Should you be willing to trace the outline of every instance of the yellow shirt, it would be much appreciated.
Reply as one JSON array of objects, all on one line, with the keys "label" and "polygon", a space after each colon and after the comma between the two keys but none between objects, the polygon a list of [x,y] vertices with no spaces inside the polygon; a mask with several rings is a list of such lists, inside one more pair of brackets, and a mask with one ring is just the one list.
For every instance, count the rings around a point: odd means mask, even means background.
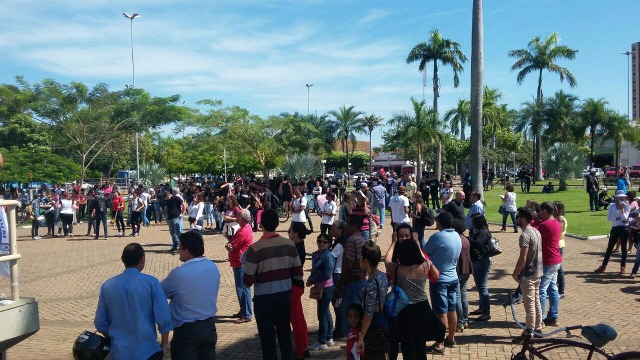
[{"label": "yellow shirt", "polygon": [[562,226],[562,231],[560,235],[559,246],[559,248],[563,248],[566,246],[565,241],[565,235],[567,231],[567,221],[565,217],[564,216],[560,216],[556,219],[560,222]]}]

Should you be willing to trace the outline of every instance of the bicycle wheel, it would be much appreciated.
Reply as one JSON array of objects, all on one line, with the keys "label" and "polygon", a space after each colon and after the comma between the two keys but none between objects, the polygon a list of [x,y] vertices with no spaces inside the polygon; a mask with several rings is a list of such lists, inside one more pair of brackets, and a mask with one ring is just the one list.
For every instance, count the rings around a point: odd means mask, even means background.
[{"label": "bicycle wheel", "polygon": [[278,207],[276,210],[278,214],[279,220],[282,222],[287,221],[289,218],[289,213],[286,211],[284,211],[283,207]]},{"label": "bicycle wheel", "polygon": [[636,351],[632,352],[627,352],[615,355],[614,358],[614,359],[619,360],[640,360],[640,352],[634,352]]}]

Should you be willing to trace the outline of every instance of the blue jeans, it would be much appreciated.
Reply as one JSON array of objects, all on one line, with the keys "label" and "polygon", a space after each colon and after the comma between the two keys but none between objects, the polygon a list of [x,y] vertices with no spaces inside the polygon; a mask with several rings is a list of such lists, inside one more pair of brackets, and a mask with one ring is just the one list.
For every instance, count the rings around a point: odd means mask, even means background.
[{"label": "blue jeans", "polygon": [[370,240],[370,230],[362,230],[361,233],[362,237],[366,240]]},{"label": "blue jeans", "polygon": [[505,213],[503,215],[502,225],[502,229],[506,229],[506,221],[508,216],[510,216],[513,224],[514,229],[517,230],[517,227],[515,219],[516,212],[507,212],[505,209]]},{"label": "blue jeans", "polygon": [[317,300],[317,315],[319,324],[318,337],[318,343],[322,344],[326,344],[328,340],[332,339],[333,321],[330,310],[330,305],[334,290],[334,286],[330,286],[323,289],[322,299]]},{"label": "blue jeans", "polygon": [[425,230],[425,226],[417,225],[414,228],[418,235],[418,239],[420,244],[420,249],[424,248],[425,244],[424,235]]},{"label": "blue jeans", "polygon": [[[558,272],[558,278],[557,283],[558,287],[558,291],[560,295],[564,294],[565,286],[565,279],[564,272],[562,264],[561,264],[559,269]],[[559,253],[560,251],[561,256],[563,256],[564,250],[564,248],[559,248]]]},{"label": "blue jeans", "polygon": [[342,301],[340,306],[340,310],[342,314],[343,323],[342,332],[345,336],[350,332],[351,328],[348,321],[347,311],[349,306],[356,303],[362,305],[362,292],[366,284],[366,279],[362,279],[357,281],[348,283],[343,287],[341,295],[342,295]]},{"label": "blue jeans", "polygon": [[98,238],[100,235],[100,222],[102,222],[104,233],[104,238],[108,237],[107,226],[107,216],[106,212],[96,212],[95,217],[95,238]]},{"label": "blue jeans", "polygon": [[[339,335],[346,336],[344,335],[347,335],[342,333],[343,329],[343,323],[344,321],[342,317],[342,313],[340,309],[340,306],[336,307],[335,305],[335,301],[331,301],[334,306],[335,320],[334,327],[335,325],[335,331],[333,331]],[[340,277],[340,273],[335,273],[334,272],[333,277],[334,284],[338,283]]]},{"label": "blue jeans", "polygon": [[251,319],[253,315],[252,312],[252,304],[251,293],[250,288],[244,286],[243,279],[244,270],[242,266],[237,268],[233,268],[234,279],[236,292],[238,299],[240,307],[240,317],[242,318]]},{"label": "blue jeans", "polygon": [[222,213],[216,209],[214,209],[213,212],[213,216],[216,222],[216,229],[219,231],[221,231],[223,227],[223,220]]},{"label": "blue jeans", "polygon": [[457,299],[456,309],[458,321],[458,325],[461,326],[466,323],[468,323],[469,311],[469,305],[467,295],[467,284],[469,277],[469,273],[464,275],[458,275],[459,283],[456,294],[456,301]]},{"label": "blue jeans", "polygon": [[631,273],[633,274],[637,274],[638,270],[640,267],[640,250],[639,252],[637,248],[640,247],[640,244],[636,244],[636,256],[633,268]]},{"label": "blue jeans", "polygon": [[169,228],[170,234],[172,238],[172,243],[174,248],[177,248],[179,241],[179,235],[182,233],[183,229],[183,219],[180,217],[172,219],[168,219],[167,221]]},{"label": "blue jeans", "polygon": [[147,213],[148,205],[145,205],[142,211],[142,214],[143,226],[145,226],[145,227],[149,225],[150,221],[148,218]]},{"label": "blue jeans", "polygon": [[372,208],[372,213],[375,215],[379,216],[380,222],[380,227],[383,228],[385,223],[385,206],[383,205],[374,205]]},{"label": "blue jeans", "polygon": [[213,204],[209,203],[206,203],[204,207],[204,210],[206,218],[207,226],[211,226],[212,225],[214,220],[213,211]]},{"label": "blue jeans", "polygon": [[541,279],[540,290],[540,300],[543,317],[544,317],[547,297],[549,298],[549,310],[546,316],[546,319],[553,320],[558,319],[559,315],[559,294],[557,284],[558,269],[560,268],[561,264],[554,265],[543,265],[543,275]]},{"label": "blue jeans", "polygon": [[492,263],[491,258],[487,257],[484,259],[472,262],[472,268],[474,280],[477,289],[479,294],[479,300],[480,308],[482,311],[482,315],[485,316],[490,315],[490,298],[487,284],[488,282],[489,272],[491,268]]}]

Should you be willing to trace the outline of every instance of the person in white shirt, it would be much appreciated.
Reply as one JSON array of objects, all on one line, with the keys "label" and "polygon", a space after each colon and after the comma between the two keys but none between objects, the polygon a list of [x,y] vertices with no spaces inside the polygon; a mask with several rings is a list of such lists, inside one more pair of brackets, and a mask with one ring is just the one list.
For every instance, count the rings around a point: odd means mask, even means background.
[{"label": "person in white shirt", "polygon": [[143,227],[148,227],[150,223],[150,222],[147,216],[147,209],[149,205],[149,200],[151,196],[147,191],[146,189],[143,189],[140,195],[140,201],[144,203],[144,207],[142,210],[141,215],[141,219],[143,223]]},{"label": "person in white shirt", "polygon": [[197,193],[194,198],[192,202],[189,206],[189,218],[190,228],[194,230],[202,230],[202,221],[204,206],[203,197],[203,193]]},{"label": "person in white shirt", "polygon": [[444,186],[441,190],[441,199],[442,207],[443,207],[454,199],[454,192],[452,188],[452,182],[448,180],[444,182]]},{"label": "person in white shirt", "polygon": [[406,186],[399,186],[397,193],[392,196],[389,202],[389,207],[391,211],[392,222],[392,226],[394,230],[398,225],[402,223],[406,223],[410,224],[410,216],[409,218],[410,206],[409,199],[405,196],[406,192]]},{"label": "person in white shirt", "polygon": [[69,236],[73,237],[73,210],[75,205],[75,201],[71,199],[70,192],[62,192],[62,198],[60,202],[60,208],[59,215],[63,225],[64,237]]},{"label": "person in white shirt", "polygon": [[292,222],[299,222],[305,224],[307,221],[305,210],[307,203],[306,197],[302,195],[300,189],[296,186],[294,189],[294,198],[292,212],[293,213],[292,218]]},{"label": "person in white shirt", "polygon": [[321,227],[320,225],[321,234],[327,234],[332,224],[333,224],[337,207],[334,194],[330,193],[326,193],[326,201],[321,211],[322,218]]}]

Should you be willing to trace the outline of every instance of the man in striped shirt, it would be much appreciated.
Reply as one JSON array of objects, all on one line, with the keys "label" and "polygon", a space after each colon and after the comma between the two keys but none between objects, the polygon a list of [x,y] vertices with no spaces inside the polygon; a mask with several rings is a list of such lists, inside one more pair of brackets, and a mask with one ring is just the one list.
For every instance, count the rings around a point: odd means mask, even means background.
[{"label": "man in striped shirt", "polygon": [[278,214],[273,210],[265,210],[262,215],[263,236],[248,248],[245,261],[243,281],[246,287],[254,286],[254,313],[257,324],[262,349],[263,359],[277,359],[276,334],[278,339],[282,359],[292,359],[294,355],[290,329],[291,291],[292,285],[304,289],[302,266],[294,243],[289,239],[281,236],[275,232],[279,224]]}]

